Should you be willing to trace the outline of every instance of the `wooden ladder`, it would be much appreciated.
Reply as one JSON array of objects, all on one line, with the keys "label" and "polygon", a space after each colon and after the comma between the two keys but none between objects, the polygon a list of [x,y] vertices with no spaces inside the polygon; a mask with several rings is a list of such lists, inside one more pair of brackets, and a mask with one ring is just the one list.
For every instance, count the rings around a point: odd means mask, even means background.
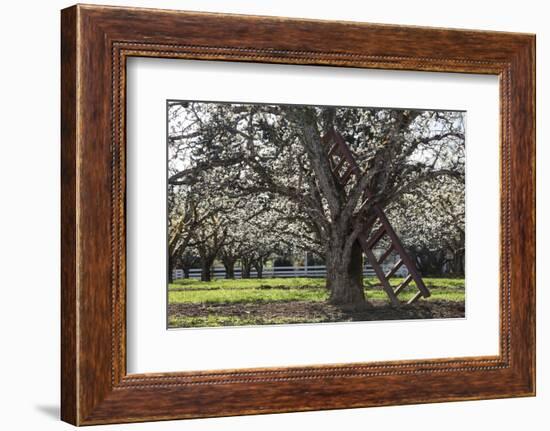
[{"label": "wooden ladder", "polygon": [[[415,282],[418,292],[407,302],[411,305],[421,297],[426,298],[430,296],[430,292],[425,285],[412,259],[408,254],[386,216],[381,206],[377,203],[371,204],[373,196],[370,190],[365,190],[362,203],[359,209],[359,214],[364,216],[364,209],[370,206],[374,211],[374,219],[370,221],[363,232],[358,236],[358,240],[370,264],[381,283],[383,288],[393,305],[401,305],[398,296],[408,285],[411,281]],[[343,187],[347,184],[352,176],[360,177],[361,171],[349,147],[340,133],[333,128],[322,138],[324,143],[334,142],[328,153],[328,157],[332,172],[339,184]],[[389,279],[404,265],[408,271],[408,276],[394,289],[390,284]],[[390,245],[379,258],[375,257],[373,250],[383,237],[388,238]],[[399,259],[386,274],[382,267],[383,263],[392,253],[396,253]],[[379,227],[369,235],[367,233],[378,221]]]}]

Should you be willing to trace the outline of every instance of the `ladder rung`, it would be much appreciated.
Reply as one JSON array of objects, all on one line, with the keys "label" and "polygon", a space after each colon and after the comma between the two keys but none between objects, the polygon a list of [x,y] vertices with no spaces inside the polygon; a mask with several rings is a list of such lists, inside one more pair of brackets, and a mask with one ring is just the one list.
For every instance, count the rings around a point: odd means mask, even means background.
[{"label": "ladder rung", "polygon": [[387,280],[388,279],[394,275],[395,273],[403,264],[404,263],[402,259],[400,259],[391,269],[385,276]]},{"label": "ladder rung", "polygon": [[419,291],[407,302],[407,304],[411,304],[415,302],[421,297],[422,297],[422,293],[423,292]]},{"label": "ladder rung", "polygon": [[393,306],[399,306],[400,302],[394,293],[393,290],[388,282],[383,276],[384,275],[382,269],[376,262],[375,256],[371,250],[367,249],[365,253],[371,265],[378,277],[382,284],[384,290],[388,296]]},{"label": "ladder rung", "polygon": [[411,282],[413,278],[411,274],[409,274],[401,284],[395,289],[394,293],[396,296]]},{"label": "ladder rung", "polygon": [[380,227],[370,238],[366,244],[366,248],[370,250],[371,249],[373,248],[384,235],[386,231],[386,229],[384,226],[380,226]]},{"label": "ladder rung", "polygon": [[368,196],[361,204],[358,211],[359,213],[363,212],[370,203],[371,200]]},{"label": "ladder rung", "polygon": [[338,173],[341,168],[345,162],[345,158],[343,157],[342,156],[332,170],[333,174],[338,175]]},{"label": "ladder rung", "polygon": [[382,264],[385,259],[391,254],[394,249],[393,244],[391,244],[389,248],[382,254],[378,261],[379,264]]},{"label": "ladder rung", "polygon": [[338,143],[335,143],[330,149],[328,155],[329,157],[333,155],[338,154],[339,150],[339,146]]},{"label": "ladder rung", "polygon": [[354,167],[351,165],[350,165],[341,178],[340,181],[341,184],[344,185],[346,184],[353,173],[354,171]]}]

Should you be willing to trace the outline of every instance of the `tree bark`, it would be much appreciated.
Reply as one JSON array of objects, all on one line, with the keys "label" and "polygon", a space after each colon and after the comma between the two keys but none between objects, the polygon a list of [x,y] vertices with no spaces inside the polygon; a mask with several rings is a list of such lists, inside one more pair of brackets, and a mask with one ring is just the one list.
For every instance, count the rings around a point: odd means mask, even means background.
[{"label": "tree bark", "polygon": [[184,276],[185,279],[189,279],[190,275],[190,268],[188,267],[184,267],[182,268]]},{"label": "tree bark", "polygon": [[461,250],[452,250],[453,258],[449,261],[450,271],[451,274],[457,276],[464,275],[464,263],[465,257],[463,249]]},{"label": "tree bark", "polygon": [[263,262],[260,260],[259,260],[254,263],[254,267],[256,270],[257,274],[257,278],[261,279],[262,277],[263,279]]},{"label": "tree bark", "polygon": [[173,272],[175,264],[174,260],[176,260],[171,256],[169,256],[168,261],[168,283],[170,284],[174,282]]},{"label": "tree bark", "polygon": [[336,244],[329,244],[327,254],[327,287],[330,292],[329,302],[340,307],[345,310],[355,311],[365,309],[368,305],[365,297],[363,283],[363,263],[362,250],[358,242],[354,243],[350,256],[346,259],[343,253],[338,240]]},{"label": "tree bark", "polygon": [[214,259],[213,258],[209,258],[207,259],[203,259],[201,262],[201,281],[207,282],[211,281],[211,267],[213,263]]},{"label": "tree bark", "polygon": [[250,260],[246,258],[241,258],[241,278],[244,279],[249,279],[250,277],[251,267],[252,265]]},{"label": "tree bark", "polygon": [[234,268],[235,264],[235,260],[224,260],[223,262],[225,270],[225,278],[228,279],[234,279],[235,277]]}]

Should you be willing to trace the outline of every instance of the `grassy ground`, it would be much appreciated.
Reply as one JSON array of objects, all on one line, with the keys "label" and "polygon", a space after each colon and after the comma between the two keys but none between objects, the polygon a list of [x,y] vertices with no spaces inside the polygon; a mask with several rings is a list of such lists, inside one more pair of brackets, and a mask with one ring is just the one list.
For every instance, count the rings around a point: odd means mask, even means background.
[{"label": "grassy ground", "polygon": [[[268,279],[225,280],[221,279],[205,282],[191,279],[179,280],[169,286],[169,327],[226,326],[266,324],[353,320],[367,320],[368,315],[342,315],[340,311],[324,304],[328,297],[324,278],[272,278]],[[426,278],[423,280],[432,293],[430,299],[421,301],[433,308],[444,308],[442,304],[453,304],[463,310],[465,293],[463,279]],[[366,278],[364,282],[368,300],[380,307],[386,307],[379,320],[385,320],[393,317],[392,313],[398,317],[425,318],[414,315],[402,315],[410,311],[422,314],[419,307],[407,309],[397,312],[393,309],[387,310],[387,296],[380,288],[377,278]],[[400,295],[401,300],[407,300],[417,292],[413,282]],[[397,286],[403,279],[396,278],[391,280],[392,286]],[[430,310],[430,317],[434,317],[434,310]]]}]

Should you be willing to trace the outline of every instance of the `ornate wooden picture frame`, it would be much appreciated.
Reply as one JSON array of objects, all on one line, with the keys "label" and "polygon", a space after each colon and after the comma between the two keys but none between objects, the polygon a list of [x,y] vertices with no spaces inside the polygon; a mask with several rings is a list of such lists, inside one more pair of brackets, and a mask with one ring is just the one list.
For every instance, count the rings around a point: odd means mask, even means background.
[{"label": "ornate wooden picture frame", "polygon": [[[62,197],[62,347],[61,416],[64,421],[80,425],[329,409],[527,396],[535,395],[535,39],[534,35],[340,22],[78,5],[62,11],[61,45]],[[133,56],[185,59],[337,66],[358,68],[491,74],[500,77],[500,156],[501,191],[500,200],[500,352],[498,356],[447,358],[439,359],[215,371],[130,374],[126,372],[125,150],[126,59]]]}]

